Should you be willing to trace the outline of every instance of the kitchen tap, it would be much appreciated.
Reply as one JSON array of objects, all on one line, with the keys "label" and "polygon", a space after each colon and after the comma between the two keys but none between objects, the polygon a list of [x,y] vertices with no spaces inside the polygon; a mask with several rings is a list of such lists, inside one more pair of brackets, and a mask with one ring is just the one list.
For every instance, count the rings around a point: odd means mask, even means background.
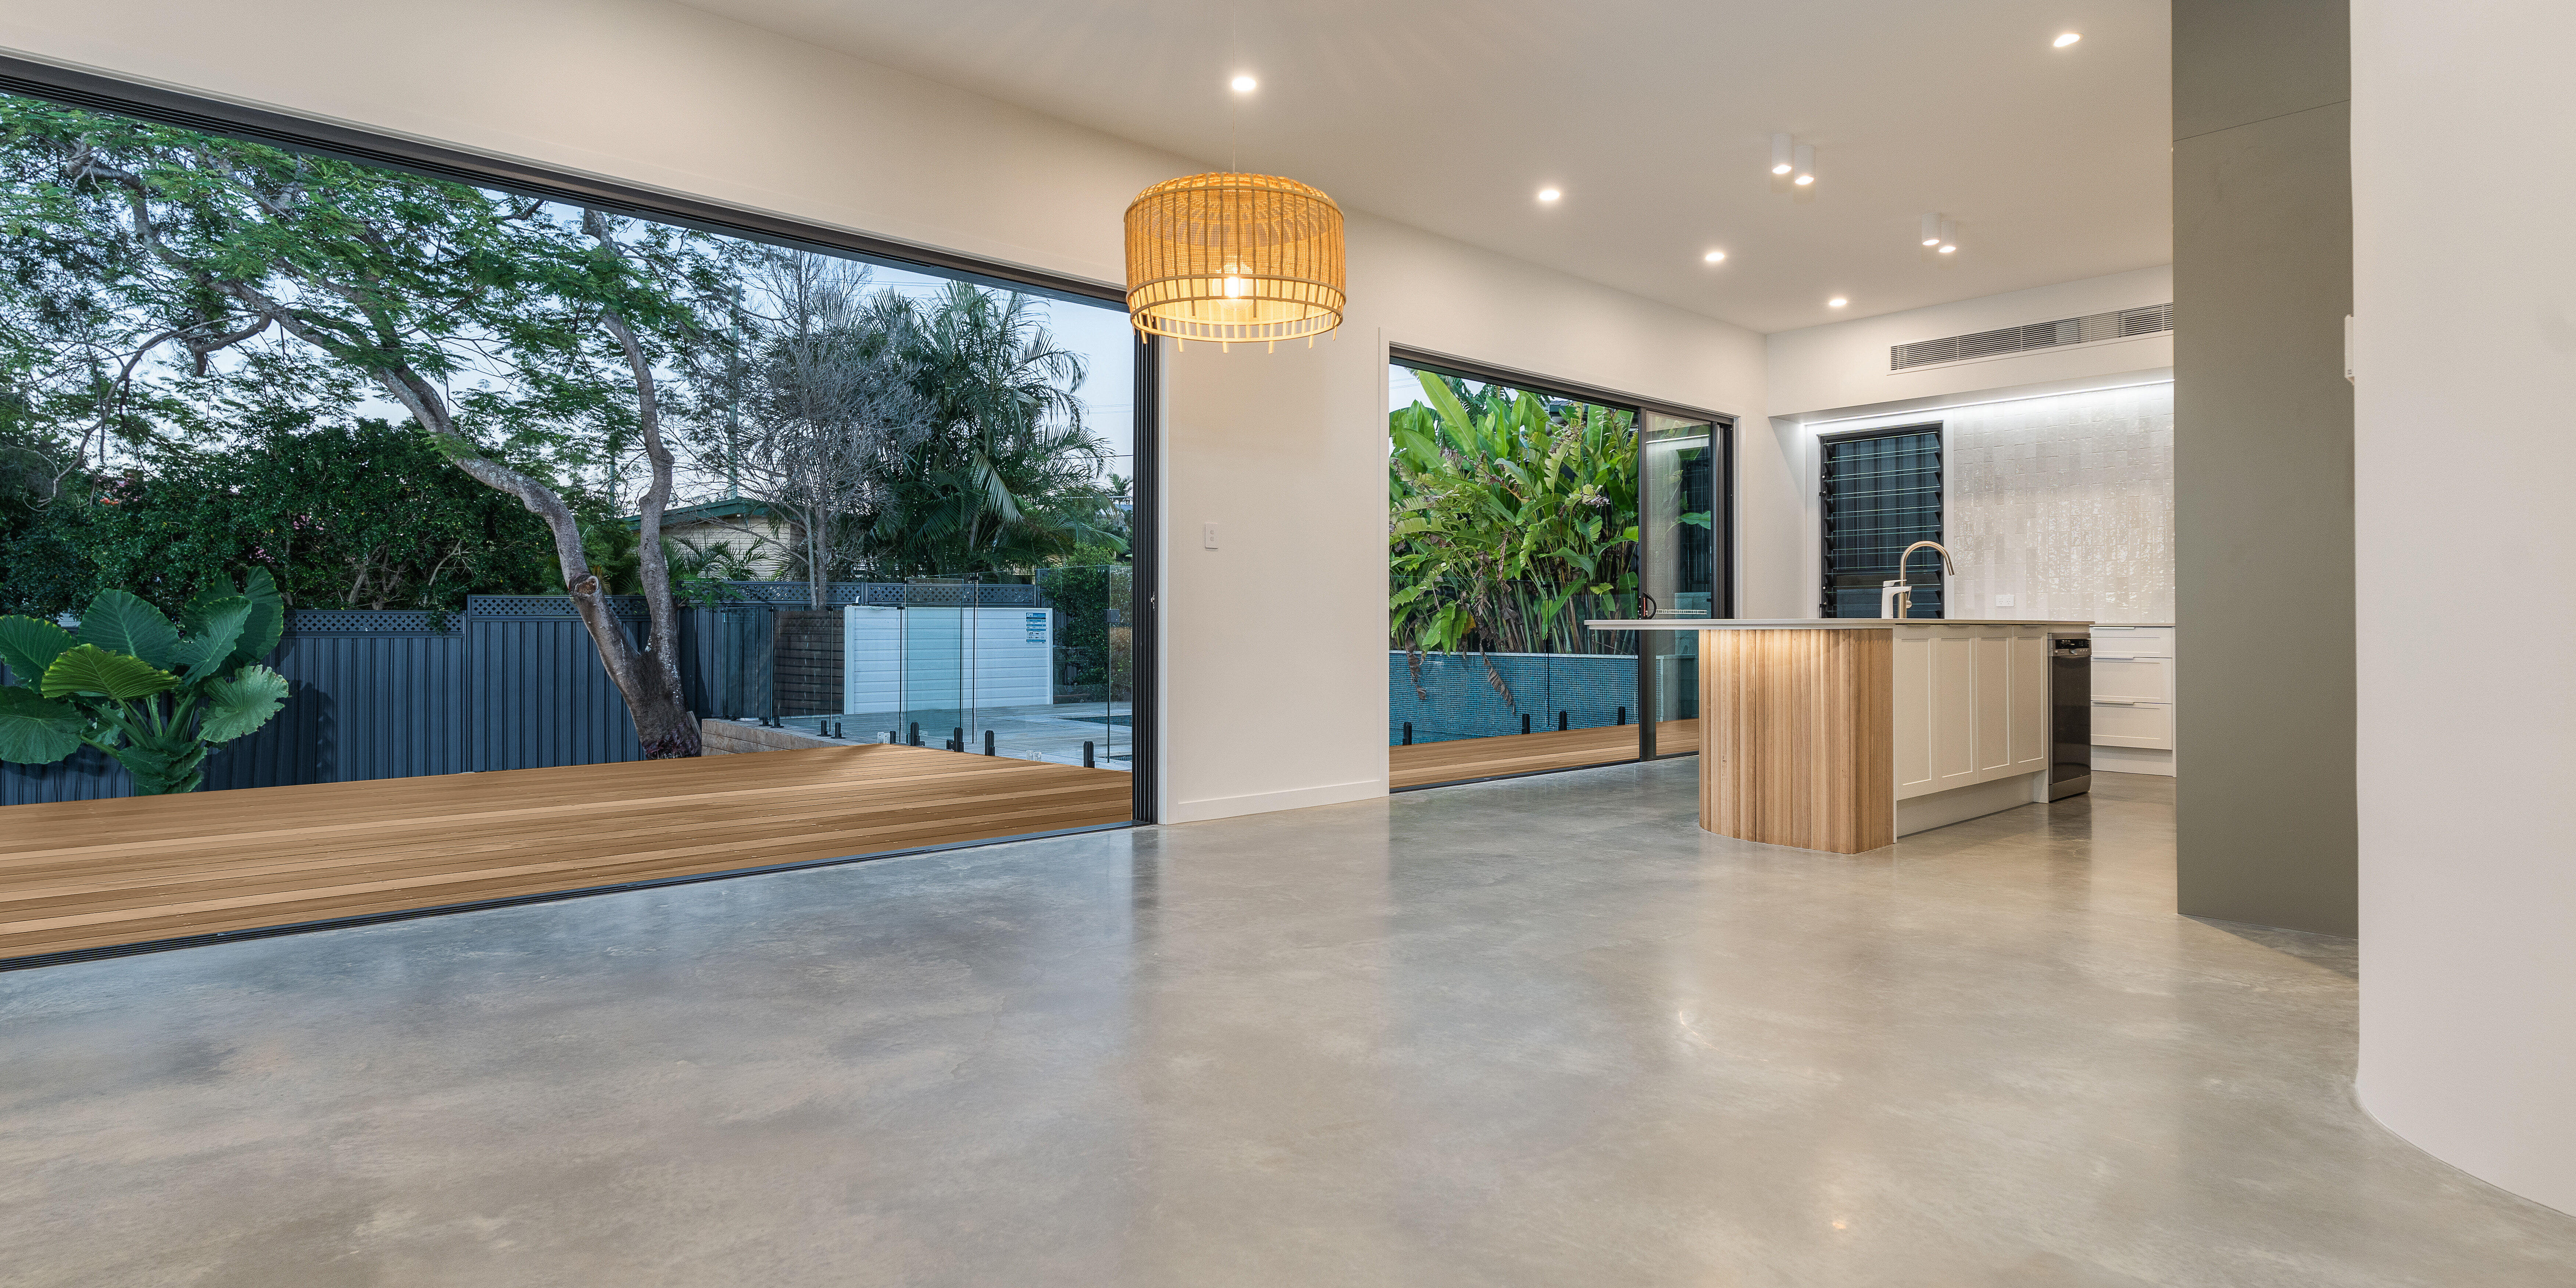
[{"label": "kitchen tap", "polygon": [[1927,540],[1913,543],[1900,555],[1896,578],[1882,583],[1881,618],[1904,619],[1910,616],[1911,588],[1907,581],[1906,564],[1914,552],[1928,547],[1938,553],[1944,574],[1955,576],[1955,565],[1947,549],[1939,543]]}]

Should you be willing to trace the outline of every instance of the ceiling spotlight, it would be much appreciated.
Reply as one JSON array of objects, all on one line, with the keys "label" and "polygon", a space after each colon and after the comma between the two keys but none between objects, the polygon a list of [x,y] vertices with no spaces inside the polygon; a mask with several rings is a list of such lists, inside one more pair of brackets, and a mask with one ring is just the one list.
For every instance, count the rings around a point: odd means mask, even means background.
[{"label": "ceiling spotlight", "polygon": [[1813,145],[1801,144],[1794,148],[1793,183],[1802,186],[1812,185],[1815,181],[1815,149]]},{"label": "ceiling spotlight", "polygon": [[1542,202],[1555,202],[1562,196],[1561,191],[1553,187],[1541,189],[1537,194],[1537,199]]},{"label": "ceiling spotlight", "polygon": [[2082,37],[2077,33],[2070,32],[2059,35],[2052,43],[2055,48],[2063,49],[2073,45],[2080,41]]},{"label": "ceiling spotlight", "polygon": [[1954,220],[1943,218],[1939,222],[1938,254],[1951,254],[1957,251],[1956,237],[1957,225]]},{"label": "ceiling spotlight", "polygon": [[1793,169],[1793,137],[1787,133],[1775,133],[1771,139],[1771,172],[1775,175],[1786,175]]},{"label": "ceiling spotlight", "polygon": [[1828,307],[1833,308],[1841,308],[1846,306],[1849,302],[1847,298],[1838,296],[1828,300]]},{"label": "ceiling spotlight", "polygon": [[1956,252],[1958,248],[1955,244],[1944,244],[1938,248],[1938,253],[1943,254],[1951,254]]},{"label": "ceiling spotlight", "polygon": [[1258,83],[1256,79],[1249,75],[1237,75],[1230,82],[1232,90],[1239,93],[1249,93],[1256,89]]},{"label": "ceiling spotlight", "polygon": [[1713,264],[1725,261],[1726,253],[1722,250],[1709,250],[1704,256],[1704,262]]},{"label": "ceiling spotlight", "polygon": [[1926,247],[1939,245],[1943,239],[1942,227],[1944,218],[1936,212],[1924,214],[1921,218],[1921,244]]}]

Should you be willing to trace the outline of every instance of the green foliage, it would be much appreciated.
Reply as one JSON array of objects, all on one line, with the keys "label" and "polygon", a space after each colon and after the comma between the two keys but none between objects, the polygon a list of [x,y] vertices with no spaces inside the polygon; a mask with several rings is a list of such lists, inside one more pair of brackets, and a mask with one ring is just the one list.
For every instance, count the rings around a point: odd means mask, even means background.
[{"label": "green foliage", "polygon": [[1469,398],[1442,376],[1417,371],[1428,405],[1418,402],[1390,414],[1391,608],[1393,647],[1410,651],[1588,651],[1579,622],[1587,611],[1632,594],[1636,584],[1637,446],[1630,413],[1489,388]]},{"label": "green foliage", "polygon": [[0,660],[21,683],[0,688],[0,760],[38,765],[62,760],[86,745],[98,748],[128,768],[137,795],[187,792],[201,786],[203,763],[211,748],[258,730],[281,709],[289,691],[283,676],[261,663],[282,637],[283,603],[265,569],[254,570],[241,589],[210,589],[190,601],[177,624],[136,595],[113,588],[101,591],[85,611],[77,637],[50,622],[23,617],[0,617]]},{"label": "green foliage", "polygon": [[1107,459],[1107,444],[1084,427],[1076,393],[1086,376],[1081,356],[1057,346],[1028,297],[958,282],[926,305],[883,292],[871,304],[878,323],[896,335],[934,412],[930,439],[906,453],[883,481],[883,500],[868,510],[859,546],[864,561],[888,576],[960,576],[1024,570],[1060,559],[1082,543],[1124,546],[1123,536],[1103,521],[1094,478]]},{"label": "green foliage", "polygon": [[13,564],[9,610],[50,614],[74,610],[101,585],[130,587],[142,598],[173,612],[201,586],[230,586],[254,568],[268,569],[290,607],[460,610],[468,593],[538,593],[561,580],[547,527],[510,497],[485,487],[444,461],[425,435],[377,420],[310,426],[296,416],[243,427],[238,441],[221,451],[174,443],[145,449],[150,473],[108,482],[87,499],[68,498],[48,510],[23,545],[50,538],[70,553],[68,573],[22,585]]}]

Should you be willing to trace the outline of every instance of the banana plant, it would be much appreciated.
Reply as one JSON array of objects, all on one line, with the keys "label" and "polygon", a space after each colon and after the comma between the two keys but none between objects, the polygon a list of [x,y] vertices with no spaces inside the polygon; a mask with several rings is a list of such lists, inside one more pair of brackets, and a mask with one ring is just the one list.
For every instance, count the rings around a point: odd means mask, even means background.
[{"label": "banana plant", "polygon": [[202,785],[204,761],[212,748],[258,730],[282,708],[289,689],[284,676],[262,663],[283,636],[283,604],[269,572],[254,568],[242,589],[210,588],[189,602],[175,625],[161,610],[122,589],[101,590],[81,618],[77,635],[51,622],[20,616],[0,616],[0,659],[23,684],[0,687],[0,760],[25,764],[54,764],[92,745],[128,768],[136,796],[189,792]]},{"label": "banana plant", "polygon": [[1587,609],[1614,616],[1613,603],[1635,590],[1637,447],[1630,414],[1585,404],[1549,403],[1531,394],[1493,390],[1474,411],[1437,374],[1417,372],[1425,399],[1390,414],[1390,611],[1394,646],[1412,652],[1478,650],[1580,652],[1594,647],[1577,625]]}]

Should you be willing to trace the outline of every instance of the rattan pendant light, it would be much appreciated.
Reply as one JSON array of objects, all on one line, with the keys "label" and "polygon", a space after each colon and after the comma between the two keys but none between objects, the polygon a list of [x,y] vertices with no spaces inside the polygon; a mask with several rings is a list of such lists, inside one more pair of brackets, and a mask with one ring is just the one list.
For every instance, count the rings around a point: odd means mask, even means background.
[{"label": "rattan pendant light", "polygon": [[1274,176],[1219,171],[1165,181],[1141,192],[1125,213],[1127,300],[1132,324],[1144,335],[1169,335],[1181,341],[1266,342],[1318,336],[1339,326],[1346,306],[1343,215],[1328,195],[1306,184]]}]

